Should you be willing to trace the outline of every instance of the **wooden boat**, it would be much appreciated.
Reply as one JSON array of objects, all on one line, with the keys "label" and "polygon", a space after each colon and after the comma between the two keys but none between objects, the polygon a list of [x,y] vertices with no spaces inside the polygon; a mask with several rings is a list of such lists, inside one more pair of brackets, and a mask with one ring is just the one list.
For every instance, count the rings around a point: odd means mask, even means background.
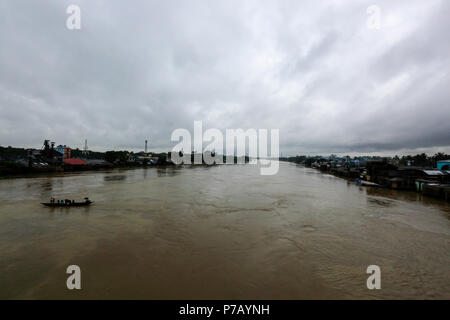
[{"label": "wooden boat", "polygon": [[356,178],[356,183],[363,186],[367,186],[380,187],[380,185],[372,182],[362,180],[358,178],[357,180]]},{"label": "wooden boat", "polygon": [[66,202],[68,203],[63,202],[57,203],[59,202],[52,202],[40,203],[43,205],[49,207],[75,207],[88,206],[92,204],[93,202],[94,201],[87,200],[86,201],[80,202]]}]

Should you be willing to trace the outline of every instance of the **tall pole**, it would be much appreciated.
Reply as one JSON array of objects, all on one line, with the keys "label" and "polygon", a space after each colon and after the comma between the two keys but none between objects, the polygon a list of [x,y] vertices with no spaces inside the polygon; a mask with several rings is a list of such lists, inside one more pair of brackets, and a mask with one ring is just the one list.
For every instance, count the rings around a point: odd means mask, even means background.
[{"label": "tall pole", "polygon": [[148,147],[147,149],[148,145],[148,141],[146,139],[145,142],[145,152],[147,155],[147,151]]},{"label": "tall pole", "polygon": [[87,139],[85,139],[85,143],[83,153],[85,156],[88,154],[88,150]]}]

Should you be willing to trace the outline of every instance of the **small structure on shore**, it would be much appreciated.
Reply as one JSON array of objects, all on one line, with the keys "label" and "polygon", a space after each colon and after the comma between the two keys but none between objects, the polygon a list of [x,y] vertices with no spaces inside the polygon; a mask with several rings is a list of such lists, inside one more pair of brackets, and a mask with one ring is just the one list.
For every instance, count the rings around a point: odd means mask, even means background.
[{"label": "small structure on shore", "polygon": [[437,169],[440,170],[450,170],[450,160],[444,160],[440,161],[437,161]]},{"label": "small structure on shore", "polygon": [[88,164],[84,161],[80,159],[72,158],[68,159],[64,159],[64,161],[63,161],[65,165],[78,166],[84,166]]},{"label": "small structure on shore", "polygon": [[63,162],[63,166],[65,171],[70,171],[85,170],[87,166],[87,163],[84,161],[80,159],[75,158],[72,158],[68,159],[64,159]]},{"label": "small structure on shore", "polygon": [[60,145],[55,148],[55,149],[57,152],[61,154],[63,159],[70,159],[71,157],[71,148],[65,145]]}]

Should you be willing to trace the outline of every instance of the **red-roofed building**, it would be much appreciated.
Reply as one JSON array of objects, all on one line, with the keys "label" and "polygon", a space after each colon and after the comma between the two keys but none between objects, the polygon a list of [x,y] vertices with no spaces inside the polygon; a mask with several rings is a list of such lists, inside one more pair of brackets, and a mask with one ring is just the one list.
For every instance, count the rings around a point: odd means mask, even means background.
[{"label": "red-roofed building", "polygon": [[86,165],[88,164],[84,161],[80,159],[72,158],[68,158],[70,159],[65,159],[63,160],[64,164],[69,165],[77,166],[82,165]]}]

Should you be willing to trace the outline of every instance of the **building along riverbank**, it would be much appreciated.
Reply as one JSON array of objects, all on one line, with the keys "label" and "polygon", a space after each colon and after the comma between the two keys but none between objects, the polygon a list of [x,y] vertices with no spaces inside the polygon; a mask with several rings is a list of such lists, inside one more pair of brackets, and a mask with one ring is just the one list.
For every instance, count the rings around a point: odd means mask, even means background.
[{"label": "building along riverbank", "polygon": [[301,164],[333,175],[351,180],[363,182],[370,182],[370,185],[398,190],[414,191],[424,195],[450,201],[450,170],[446,166],[447,160],[437,161],[438,167],[443,169],[439,169],[431,167],[407,165],[408,166],[400,165],[394,160],[387,158],[377,158],[365,159],[365,161],[350,159],[337,160],[332,158],[318,158],[312,162],[303,161]]}]

